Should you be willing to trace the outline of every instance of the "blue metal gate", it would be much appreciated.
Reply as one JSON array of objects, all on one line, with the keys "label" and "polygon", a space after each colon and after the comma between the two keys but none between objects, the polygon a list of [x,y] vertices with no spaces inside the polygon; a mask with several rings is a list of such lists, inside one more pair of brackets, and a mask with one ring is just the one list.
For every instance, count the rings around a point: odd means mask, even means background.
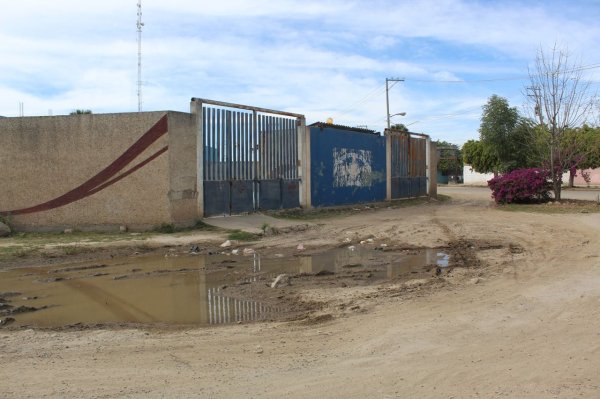
[{"label": "blue metal gate", "polygon": [[328,206],[357,203],[383,201],[386,196],[386,139],[370,130],[318,123],[310,126],[311,188],[311,201],[313,206]]},{"label": "blue metal gate", "polygon": [[204,211],[205,216],[236,214],[261,210],[299,207],[298,150],[298,125],[303,123],[303,116],[294,114],[208,100],[195,100],[202,102],[202,133],[204,150],[203,159]]}]

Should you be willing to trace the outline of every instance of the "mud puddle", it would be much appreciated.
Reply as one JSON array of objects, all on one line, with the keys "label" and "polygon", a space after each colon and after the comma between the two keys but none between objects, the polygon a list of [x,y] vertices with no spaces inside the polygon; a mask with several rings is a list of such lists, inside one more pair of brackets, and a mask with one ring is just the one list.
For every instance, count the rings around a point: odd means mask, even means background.
[{"label": "mud puddle", "polygon": [[[227,254],[207,255],[196,254],[137,256],[115,258],[100,262],[85,262],[43,267],[22,268],[0,271],[0,325],[25,326],[47,328],[87,326],[114,324],[200,325],[235,323],[268,320],[287,320],[310,311],[311,305],[300,301],[292,288],[316,286],[325,282],[329,284],[362,285],[393,278],[412,278],[449,266],[448,253],[433,249],[387,252],[356,248],[352,250],[340,248],[309,256],[279,256],[265,257],[255,253],[248,256]],[[284,273],[290,277],[291,286],[271,288],[271,284],[276,277]]]}]

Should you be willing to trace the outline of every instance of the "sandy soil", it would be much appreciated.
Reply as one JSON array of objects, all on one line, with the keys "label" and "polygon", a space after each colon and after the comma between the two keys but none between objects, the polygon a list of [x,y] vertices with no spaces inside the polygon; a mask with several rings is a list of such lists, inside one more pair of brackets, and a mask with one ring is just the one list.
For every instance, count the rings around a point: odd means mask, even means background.
[{"label": "sandy soil", "polygon": [[307,299],[323,302],[324,307],[305,321],[237,325],[180,330],[142,329],[113,329],[70,331],[0,330],[0,396],[4,398],[124,398],[278,398],[282,397],[377,398],[415,397],[422,398],[600,398],[600,214],[541,214],[499,211],[486,200],[463,197],[449,202],[407,208],[368,210],[351,216],[329,219],[310,229],[265,238],[255,247],[264,251],[292,251],[300,241],[310,251],[341,245],[346,237],[356,240],[370,237],[399,246],[435,247],[459,243],[473,250],[451,274],[424,280],[355,287],[308,287],[301,292]]}]

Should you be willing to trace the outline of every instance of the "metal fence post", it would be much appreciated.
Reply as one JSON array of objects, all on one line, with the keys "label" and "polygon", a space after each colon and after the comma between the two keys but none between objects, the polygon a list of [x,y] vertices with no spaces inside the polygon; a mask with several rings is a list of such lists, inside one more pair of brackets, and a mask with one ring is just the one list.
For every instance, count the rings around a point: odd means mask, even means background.
[{"label": "metal fence post", "polygon": [[391,201],[392,197],[392,141],[391,134],[386,129],[385,133],[386,143],[386,201]]}]

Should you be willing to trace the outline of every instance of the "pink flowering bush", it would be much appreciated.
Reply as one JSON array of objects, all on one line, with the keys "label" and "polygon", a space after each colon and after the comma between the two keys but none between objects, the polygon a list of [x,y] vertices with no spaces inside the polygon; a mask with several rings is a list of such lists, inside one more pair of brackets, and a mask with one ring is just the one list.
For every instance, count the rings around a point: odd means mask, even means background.
[{"label": "pink flowering bush", "polygon": [[516,169],[509,173],[494,178],[488,181],[488,185],[492,192],[492,196],[496,203],[513,203],[536,202],[547,202],[550,198],[550,193],[552,186],[549,176],[549,171],[543,169],[533,168],[527,169]]}]

